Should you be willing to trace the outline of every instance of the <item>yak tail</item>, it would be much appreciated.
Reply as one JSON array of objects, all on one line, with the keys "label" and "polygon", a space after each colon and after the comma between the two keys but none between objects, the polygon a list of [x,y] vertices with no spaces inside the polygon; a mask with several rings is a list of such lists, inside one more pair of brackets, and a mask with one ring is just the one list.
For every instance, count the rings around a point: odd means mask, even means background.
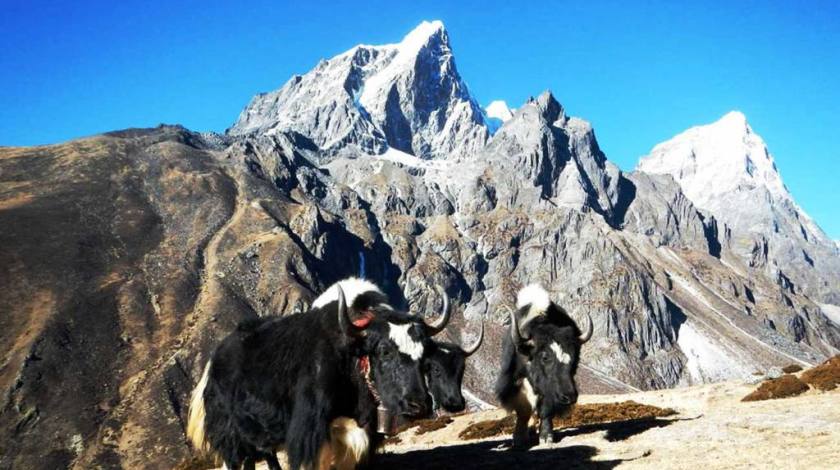
[{"label": "yak tail", "polygon": [[204,392],[207,385],[211,365],[211,361],[208,360],[200,380],[193,391],[191,396],[187,426],[187,437],[197,451],[209,451],[209,446],[206,437],[206,432],[205,421],[206,413],[204,399]]},{"label": "yak tail", "polygon": [[330,441],[333,461],[332,466],[337,470],[351,470],[362,464],[367,460],[370,448],[370,444],[367,432],[359,426],[355,419],[344,417],[340,417],[333,420],[330,425]]}]

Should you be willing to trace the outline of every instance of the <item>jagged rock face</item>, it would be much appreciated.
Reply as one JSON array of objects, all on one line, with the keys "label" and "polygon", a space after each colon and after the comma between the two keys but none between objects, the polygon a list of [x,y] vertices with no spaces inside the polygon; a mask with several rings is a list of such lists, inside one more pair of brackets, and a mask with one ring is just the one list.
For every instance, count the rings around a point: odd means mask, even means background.
[{"label": "jagged rock face", "polygon": [[836,304],[840,302],[840,258],[836,254],[833,243],[795,202],[782,181],[772,157],[762,139],[751,128],[742,113],[731,112],[713,124],[695,127],[654,148],[651,153],[640,161],[638,169],[643,172],[670,175],[679,183],[687,197],[698,207],[726,226],[725,241],[734,253],[754,267],[780,280],[780,284],[790,281],[793,288],[800,288],[818,300]]},{"label": "jagged rock face", "polygon": [[[563,108],[548,91],[525,104],[496,133],[473,167],[473,173],[486,173],[497,181],[493,198],[509,204],[523,206],[545,202],[556,206],[573,208],[579,210],[595,210],[610,219],[614,216],[613,210],[618,198],[618,187],[620,172],[616,166],[607,161],[597,145],[591,125],[577,118],[568,118]],[[486,186],[461,185],[486,194]],[[468,199],[475,197],[473,192],[468,194]],[[453,170],[460,175],[461,170]]]},{"label": "jagged rock face", "polygon": [[295,76],[279,90],[256,96],[242,112],[238,120],[227,132],[231,135],[264,134],[288,130],[300,133],[329,155],[349,146],[362,153],[381,154],[387,146],[421,158],[447,158],[473,156],[484,144],[489,136],[480,107],[470,95],[457,70],[450,47],[448,34],[440,22],[424,22],[397,44],[378,46],[358,46],[329,60],[321,61],[315,69],[302,76]]}]

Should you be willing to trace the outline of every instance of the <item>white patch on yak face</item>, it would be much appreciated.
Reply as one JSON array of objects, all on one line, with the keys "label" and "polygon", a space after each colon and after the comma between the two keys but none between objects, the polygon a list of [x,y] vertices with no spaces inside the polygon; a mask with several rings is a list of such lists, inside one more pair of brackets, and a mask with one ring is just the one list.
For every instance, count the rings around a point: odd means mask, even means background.
[{"label": "white patch on yak face", "polygon": [[571,362],[571,358],[569,354],[562,350],[558,343],[554,342],[550,345],[550,348],[554,353],[560,363],[566,365]]},{"label": "white patch on yak face", "polygon": [[323,293],[314,300],[312,304],[312,308],[320,308],[331,302],[338,300],[338,291],[336,286],[340,285],[344,293],[346,302],[348,306],[352,306],[357,297],[367,292],[374,292],[382,294],[382,291],[374,284],[366,280],[352,277],[337,282],[331,286]]},{"label": "white patch on yak face", "polygon": [[424,348],[422,343],[417,341],[411,337],[409,330],[412,325],[411,323],[398,325],[389,322],[389,337],[397,346],[400,352],[409,356],[415,361],[419,360],[423,356]]}]

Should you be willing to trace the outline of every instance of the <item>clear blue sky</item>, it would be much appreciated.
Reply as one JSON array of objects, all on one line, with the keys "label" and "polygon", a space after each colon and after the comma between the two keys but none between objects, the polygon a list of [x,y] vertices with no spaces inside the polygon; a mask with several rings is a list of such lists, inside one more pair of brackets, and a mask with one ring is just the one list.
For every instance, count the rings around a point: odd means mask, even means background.
[{"label": "clear blue sky", "polygon": [[840,238],[840,145],[840,2],[719,1],[680,5],[685,2],[560,2],[527,6],[512,2],[424,2],[363,1],[310,4],[260,1],[238,2],[185,2],[0,0],[0,145],[26,145],[56,142],[115,129],[177,122],[195,130],[225,130],[254,93],[279,88],[292,74],[306,72],[318,62],[360,43],[394,43],[423,19],[442,19],[449,31],[460,72],[482,105],[499,98],[514,106],[545,89],[552,89],[570,113],[591,121],[607,157],[627,171],[655,144],[695,124],[711,122],[733,108],[744,112],[754,129],[765,138],[794,197],[833,238]]}]

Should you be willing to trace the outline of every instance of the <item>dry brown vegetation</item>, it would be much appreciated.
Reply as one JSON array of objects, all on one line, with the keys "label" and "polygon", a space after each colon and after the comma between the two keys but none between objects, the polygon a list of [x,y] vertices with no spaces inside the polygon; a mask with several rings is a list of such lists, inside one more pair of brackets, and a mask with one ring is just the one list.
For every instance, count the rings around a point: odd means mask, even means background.
[{"label": "dry brown vegetation", "polygon": [[802,381],[821,391],[828,391],[833,390],[840,385],[840,354],[831,358],[822,364],[805,371],[801,376]]},{"label": "dry brown vegetation", "polygon": [[[673,409],[641,404],[633,401],[625,401],[617,403],[589,404],[577,405],[567,417],[554,419],[554,428],[564,428],[579,427],[589,425],[623,421],[653,419],[677,414]],[[515,421],[515,415],[509,415],[501,419],[476,422],[464,429],[459,435],[462,440],[483,439],[513,432]]]},{"label": "dry brown vegetation", "polygon": [[742,399],[743,402],[757,401],[790,397],[800,395],[808,390],[808,385],[795,376],[789,374],[778,378],[765,381],[754,391]]},{"label": "dry brown vegetation", "polygon": [[783,368],[782,369],[783,372],[787,374],[791,374],[799,372],[803,370],[803,368],[799,365],[795,364],[791,364]]}]

